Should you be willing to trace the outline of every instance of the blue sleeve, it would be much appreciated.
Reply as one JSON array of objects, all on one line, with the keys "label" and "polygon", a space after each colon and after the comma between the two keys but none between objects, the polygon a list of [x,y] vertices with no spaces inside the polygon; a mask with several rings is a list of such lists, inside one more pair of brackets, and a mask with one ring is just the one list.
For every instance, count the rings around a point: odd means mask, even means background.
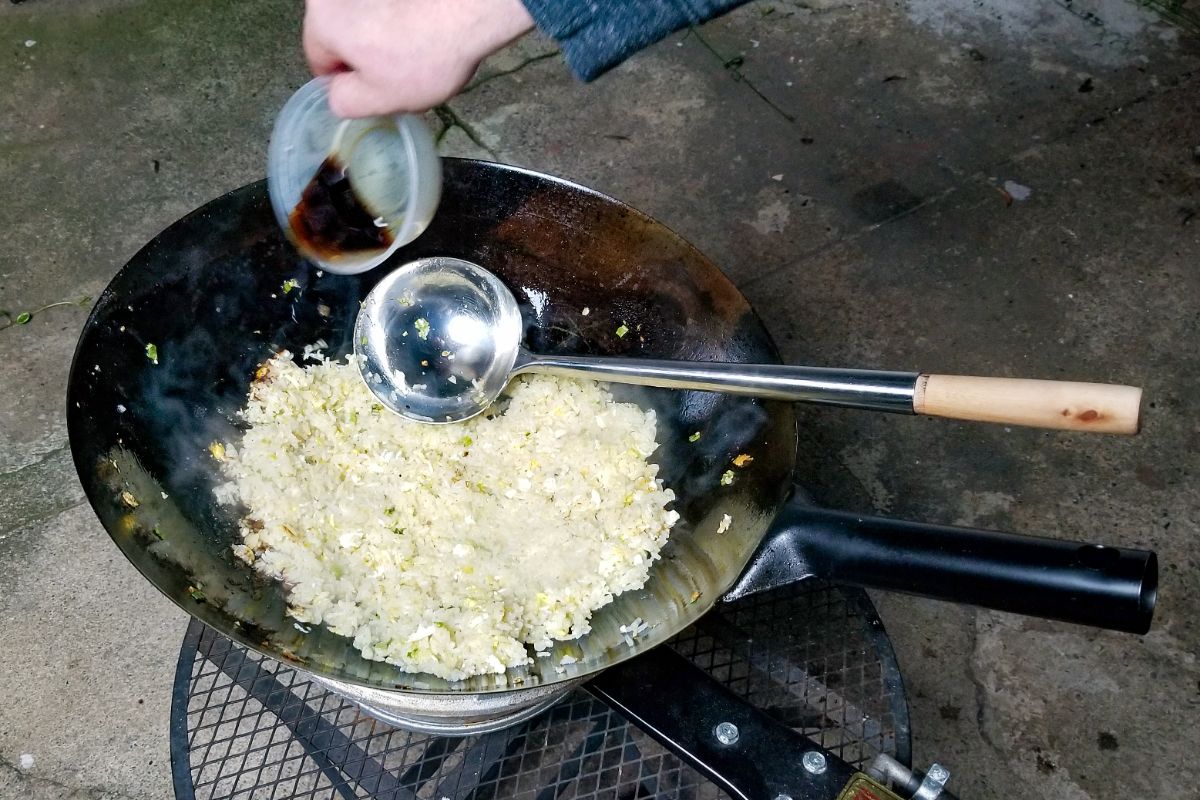
[{"label": "blue sleeve", "polygon": [[571,69],[581,80],[590,81],[623,61],[636,52],[660,40],[676,30],[711,19],[747,1],[743,0],[523,0],[539,29],[558,42]]}]

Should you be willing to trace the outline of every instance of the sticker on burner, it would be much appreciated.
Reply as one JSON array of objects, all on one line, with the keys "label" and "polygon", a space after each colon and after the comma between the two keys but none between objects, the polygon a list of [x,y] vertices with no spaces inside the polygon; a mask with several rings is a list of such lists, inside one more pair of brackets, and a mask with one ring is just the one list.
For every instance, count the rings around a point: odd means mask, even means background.
[{"label": "sticker on burner", "polygon": [[864,774],[858,773],[849,781],[836,800],[901,800],[900,797]]}]

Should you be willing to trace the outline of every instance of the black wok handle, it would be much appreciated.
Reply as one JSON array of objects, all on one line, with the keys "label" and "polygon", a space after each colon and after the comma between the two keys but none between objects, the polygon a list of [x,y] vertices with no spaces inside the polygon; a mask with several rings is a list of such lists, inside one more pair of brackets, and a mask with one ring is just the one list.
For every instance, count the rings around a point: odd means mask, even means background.
[{"label": "black wok handle", "polygon": [[728,600],[812,574],[840,583],[900,592],[1068,622],[1139,634],[1149,631],[1157,596],[1157,558],[1153,552],[982,530],[909,522],[829,510],[793,503],[786,506]]}]

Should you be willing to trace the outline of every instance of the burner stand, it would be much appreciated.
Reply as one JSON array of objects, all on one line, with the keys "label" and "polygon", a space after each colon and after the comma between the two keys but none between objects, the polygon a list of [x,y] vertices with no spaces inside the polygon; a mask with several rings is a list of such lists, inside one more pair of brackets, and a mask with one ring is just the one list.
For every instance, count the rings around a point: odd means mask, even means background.
[{"label": "burner stand", "polygon": [[[538,715],[491,732],[449,738],[392,727],[303,673],[239,647],[193,619],[188,628],[178,661],[171,713],[171,757],[177,800],[229,798],[385,798],[392,800],[490,800],[495,797],[522,800],[631,800],[654,797],[705,800],[726,797],[719,789],[581,687]],[[909,766],[911,756],[907,704],[895,656],[879,619],[864,592],[808,581],[719,606],[667,645],[745,699],[860,769],[882,752]]]}]

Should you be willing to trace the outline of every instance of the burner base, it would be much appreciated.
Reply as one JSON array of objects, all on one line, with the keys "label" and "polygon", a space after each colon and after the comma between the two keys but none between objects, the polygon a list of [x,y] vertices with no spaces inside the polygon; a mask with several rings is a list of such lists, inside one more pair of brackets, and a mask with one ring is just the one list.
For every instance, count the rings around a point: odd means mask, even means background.
[{"label": "burner base", "polygon": [[[371,691],[325,681],[242,648],[193,619],[181,649],[172,701],[171,758],[177,800],[242,800],[249,796],[316,800],[465,797],[534,800],[552,796],[594,800],[622,797],[723,800],[730,795],[587,689],[559,686],[466,696]],[[906,766],[910,757],[909,720],[901,677],[884,630],[865,593],[813,580],[720,605],[666,646],[746,701],[858,770],[866,770],[881,753]]]},{"label": "burner base", "polygon": [[368,689],[309,675],[311,681],[354,703],[366,714],[391,726],[412,732],[442,736],[467,736],[492,732],[526,721],[550,708],[572,692],[583,681],[574,681],[549,687],[533,687],[514,692],[502,692],[478,695],[453,695],[388,692]]}]

